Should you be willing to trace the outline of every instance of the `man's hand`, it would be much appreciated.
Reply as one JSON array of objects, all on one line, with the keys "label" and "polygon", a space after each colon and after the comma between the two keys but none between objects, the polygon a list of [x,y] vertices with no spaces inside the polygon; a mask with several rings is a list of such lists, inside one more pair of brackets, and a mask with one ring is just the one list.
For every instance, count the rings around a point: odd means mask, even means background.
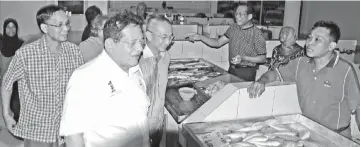
[{"label": "man's hand", "polygon": [[200,35],[196,33],[189,33],[191,34],[187,34],[186,37],[186,39],[187,37],[190,42],[199,41],[201,40],[201,35]]},{"label": "man's hand", "polygon": [[242,57],[240,55],[236,55],[238,56],[233,57],[231,63],[234,64],[238,64],[242,61]]},{"label": "man's hand", "polygon": [[247,89],[248,94],[249,92],[249,97],[251,98],[255,98],[261,96],[262,94],[265,90],[265,84],[263,82],[259,82],[258,81],[254,82],[251,84],[250,85]]},{"label": "man's hand", "polygon": [[13,133],[13,128],[15,127],[16,123],[15,119],[13,117],[13,113],[10,111],[9,110],[6,114],[5,110],[3,113],[4,113],[3,115],[5,123],[6,126],[9,131],[9,132]]}]

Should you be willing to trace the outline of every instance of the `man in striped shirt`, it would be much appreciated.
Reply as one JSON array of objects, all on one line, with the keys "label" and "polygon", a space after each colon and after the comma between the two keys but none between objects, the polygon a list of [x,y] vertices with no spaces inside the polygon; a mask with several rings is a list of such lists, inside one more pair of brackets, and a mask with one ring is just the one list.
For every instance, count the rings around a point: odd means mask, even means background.
[{"label": "man in striped shirt", "polygon": [[[58,146],[60,121],[67,84],[72,72],[78,67],[83,64],[83,59],[78,47],[74,44],[67,41],[70,28],[70,22],[64,10],[58,6],[54,5],[50,5],[42,8],[37,12],[36,18],[39,27],[44,34],[42,38],[24,46],[16,52],[3,79],[2,84],[1,91],[4,119],[8,130],[16,136],[24,138],[24,147],[51,147]],[[21,106],[20,111],[20,117],[17,124],[11,115],[12,113],[9,107],[13,83],[18,81],[19,97]]]},{"label": "man in striped shirt", "polygon": [[356,121],[359,128],[360,101],[359,77],[359,70],[356,69],[354,64],[340,57],[338,52],[334,51],[337,43],[340,37],[340,32],[339,28],[334,22],[326,21],[320,21],[315,23],[309,36],[306,42],[306,53],[308,57],[301,57],[291,61],[286,65],[279,68],[279,77],[274,70],[267,71],[263,76],[247,88],[251,98],[257,97],[263,93],[265,89],[265,84],[274,81],[278,78],[287,81],[292,81],[296,82],[297,88],[298,98],[303,115],[340,134],[348,138],[351,138],[351,131],[350,124],[351,114],[355,114]]},{"label": "man in striped shirt", "polygon": [[229,43],[229,58],[230,62],[229,73],[234,75],[244,80],[249,81],[255,81],[256,71],[258,68],[257,63],[264,63],[266,60],[266,44],[261,31],[252,23],[253,11],[252,7],[249,5],[241,3],[236,8],[235,15],[234,13],[236,23],[230,26],[223,36],[217,39],[210,38],[197,34],[188,37],[190,41],[201,41],[209,46],[218,48],[222,46],[227,43]]}]

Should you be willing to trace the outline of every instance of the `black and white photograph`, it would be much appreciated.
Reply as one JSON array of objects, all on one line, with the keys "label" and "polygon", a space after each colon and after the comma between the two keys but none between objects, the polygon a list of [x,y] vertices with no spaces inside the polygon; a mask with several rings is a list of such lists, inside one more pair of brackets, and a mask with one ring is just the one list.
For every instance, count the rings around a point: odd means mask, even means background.
[{"label": "black and white photograph", "polygon": [[360,1],[268,0],[163,0],[83,0],[79,1],[67,0],[8,1],[0,0],[0,147],[360,147]]}]

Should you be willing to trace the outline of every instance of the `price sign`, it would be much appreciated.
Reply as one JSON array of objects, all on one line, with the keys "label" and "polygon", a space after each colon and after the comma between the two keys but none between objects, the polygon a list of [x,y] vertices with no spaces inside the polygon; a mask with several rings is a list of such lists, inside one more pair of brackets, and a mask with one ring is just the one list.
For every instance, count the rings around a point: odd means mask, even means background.
[{"label": "price sign", "polygon": [[200,139],[204,146],[209,147],[230,147],[230,145],[228,141],[226,140],[224,134],[219,131],[213,131],[213,132],[198,136],[199,140]]}]

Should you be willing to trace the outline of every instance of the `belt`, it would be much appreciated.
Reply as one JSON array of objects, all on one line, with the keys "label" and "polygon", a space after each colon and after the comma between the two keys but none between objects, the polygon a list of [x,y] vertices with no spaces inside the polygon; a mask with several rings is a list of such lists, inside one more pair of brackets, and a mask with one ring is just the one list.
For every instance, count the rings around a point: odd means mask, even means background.
[{"label": "belt", "polygon": [[230,63],[230,66],[233,68],[254,68],[258,66],[256,64],[256,66],[242,65],[238,64],[234,64]]}]

